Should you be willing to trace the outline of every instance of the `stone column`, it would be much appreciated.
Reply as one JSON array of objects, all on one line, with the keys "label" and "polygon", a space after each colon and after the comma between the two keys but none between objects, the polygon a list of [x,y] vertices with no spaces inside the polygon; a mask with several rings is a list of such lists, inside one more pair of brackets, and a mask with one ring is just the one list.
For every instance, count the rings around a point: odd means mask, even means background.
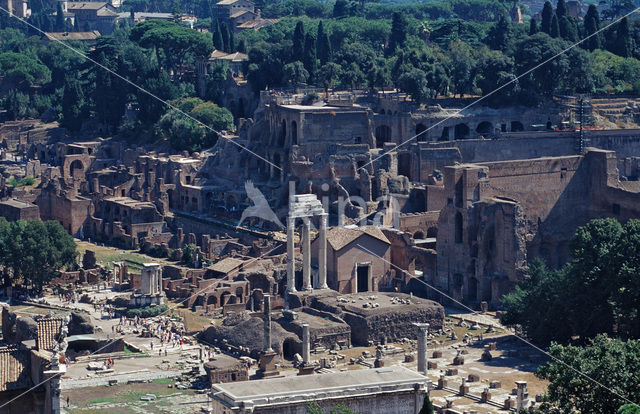
[{"label": "stone column", "polygon": [[427,340],[429,324],[427,323],[415,323],[413,324],[419,328],[418,337],[418,353],[417,357],[418,365],[418,371],[420,374],[427,375]]},{"label": "stone column", "polygon": [[308,217],[303,220],[302,242],[303,244],[303,290],[308,291],[312,291],[311,278],[311,265],[310,242],[310,221]]},{"label": "stone column", "polygon": [[328,214],[325,213],[320,216],[320,227],[318,244],[319,248],[318,255],[318,284],[315,288],[322,289],[328,289],[326,278],[327,278],[327,243],[326,234]]},{"label": "stone column", "polygon": [[266,353],[272,353],[274,352],[271,346],[271,317],[270,310],[271,312],[270,299],[270,295],[264,295],[264,338],[263,351]]},{"label": "stone column", "polygon": [[295,218],[291,217],[287,217],[287,293],[295,292],[295,269],[294,246],[294,232]]},{"label": "stone column", "polygon": [[159,267],[155,269],[157,273],[156,273],[158,281],[158,292],[156,293],[160,294],[163,292],[162,279],[162,269]]},{"label": "stone column", "polygon": [[308,324],[304,324],[302,325],[303,329],[303,337],[302,352],[303,364],[307,366],[310,362],[310,335],[309,326]]}]

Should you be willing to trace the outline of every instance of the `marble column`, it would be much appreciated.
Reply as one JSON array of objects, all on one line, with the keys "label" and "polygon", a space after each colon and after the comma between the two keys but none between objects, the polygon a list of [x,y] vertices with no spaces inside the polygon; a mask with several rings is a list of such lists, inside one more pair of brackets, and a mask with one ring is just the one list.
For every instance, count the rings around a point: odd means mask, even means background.
[{"label": "marble column", "polygon": [[271,346],[271,315],[270,296],[265,294],[264,299],[264,338],[263,351],[266,353],[270,353],[274,352]]},{"label": "marble column", "polygon": [[303,218],[303,225],[302,237],[303,249],[303,290],[308,291],[312,290],[311,279],[311,269],[310,238],[310,222],[309,218]]},{"label": "marble column", "polygon": [[328,289],[327,282],[327,239],[326,235],[328,214],[325,213],[320,216],[320,227],[318,244],[319,248],[318,255],[318,283],[316,288],[321,289]]},{"label": "marble column", "polygon": [[417,357],[418,365],[418,371],[420,374],[427,375],[427,340],[429,324],[427,323],[413,323],[419,328],[418,335],[418,353]]},{"label": "marble column", "polygon": [[160,294],[163,292],[162,281],[162,268],[158,267],[156,270],[157,274],[156,272],[158,283],[158,292],[156,293]]},{"label": "marble column", "polygon": [[295,268],[294,245],[294,232],[295,218],[287,217],[287,293],[295,292]]},{"label": "marble column", "polygon": [[308,324],[304,324],[302,325],[303,329],[303,337],[302,352],[303,364],[307,366],[310,362],[310,335],[309,326]]}]

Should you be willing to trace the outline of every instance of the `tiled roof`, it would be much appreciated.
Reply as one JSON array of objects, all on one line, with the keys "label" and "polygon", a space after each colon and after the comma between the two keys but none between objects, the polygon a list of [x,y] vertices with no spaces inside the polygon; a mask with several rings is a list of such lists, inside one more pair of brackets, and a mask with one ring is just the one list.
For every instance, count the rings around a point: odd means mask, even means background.
[{"label": "tiled roof", "polygon": [[0,347],[0,391],[5,391],[18,390],[27,388],[31,385],[29,363],[30,365],[30,354],[28,350],[20,349],[15,345],[5,345]]},{"label": "tiled roof", "polygon": [[94,40],[101,35],[99,31],[95,30],[94,31],[84,32],[48,32],[44,34],[47,39],[61,41],[68,40],[89,41]]},{"label": "tiled roof", "polygon": [[[231,5],[241,0],[222,0],[216,3],[218,5]],[[248,2],[252,4],[253,4],[253,2],[249,1]]]},{"label": "tiled roof", "polygon": [[230,15],[230,18],[234,19],[235,18],[239,17],[247,13],[249,13],[255,16],[257,15],[256,13],[246,9],[237,12]]},{"label": "tiled roof", "polygon": [[240,52],[228,53],[218,50],[216,50],[210,54],[210,59],[215,60],[224,60],[234,62],[240,62],[248,60],[248,55]]},{"label": "tiled roof", "polygon": [[108,4],[105,2],[78,2],[70,1],[72,2],[67,2],[67,9],[70,10],[96,10],[101,9],[101,8],[106,6]]},{"label": "tiled roof", "polygon": [[49,351],[52,350],[54,341],[59,333],[63,319],[58,317],[45,317],[37,320],[37,337],[36,344],[39,351],[45,350]]},{"label": "tiled roof", "polygon": [[327,231],[327,241],[335,251],[340,250],[359,238],[364,235],[368,235],[390,245],[390,242],[378,227],[374,226],[366,226],[364,227],[353,228],[333,227]]},{"label": "tiled roof", "polygon": [[266,19],[258,18],[260,19],[250,20],[246,21],[238,25],[237,24],[237,28],[242,29],[258,29],[262,27],[271,25],[277,22],[279,20],[277,19]]},{"label": "tiled roof", "polygon": [[225,258],[214,264],[208,268],[214,271],[221,273],[227,273],[233,270],[245,262],[239,259],[231,258]]}]

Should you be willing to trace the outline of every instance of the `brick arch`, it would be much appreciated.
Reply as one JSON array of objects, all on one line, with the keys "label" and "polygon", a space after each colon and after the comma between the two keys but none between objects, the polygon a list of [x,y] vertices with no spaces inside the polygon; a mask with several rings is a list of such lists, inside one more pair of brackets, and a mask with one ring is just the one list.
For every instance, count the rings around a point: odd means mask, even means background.
[{"label": "brick arch", "polygon": [[67,178],[83,178],[87,169],[89,165],[89,161],[82,156],[67,156],[63,164],[63,176]]}]

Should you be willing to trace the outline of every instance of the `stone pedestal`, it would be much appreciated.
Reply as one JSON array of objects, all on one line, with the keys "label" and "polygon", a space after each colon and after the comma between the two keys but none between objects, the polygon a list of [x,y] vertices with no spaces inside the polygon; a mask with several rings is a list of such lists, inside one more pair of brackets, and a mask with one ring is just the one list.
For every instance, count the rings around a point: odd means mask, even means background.
[{"label": "stone pedestal", "polygon": [[266,352],[263,352],[260,357],[258,363],[259,368],[256,373],[256,378],[260,379],[263,378],[275,377],[280,375],[279,371],[276,369],[276,365],[277,355],[274,351],[270,351]]},{"label": "stone pedestal", "polygon": [[438,389],[443,389],[448,386],[448,382],[444,375],[441,375],[439,379],[438,380]]}]

